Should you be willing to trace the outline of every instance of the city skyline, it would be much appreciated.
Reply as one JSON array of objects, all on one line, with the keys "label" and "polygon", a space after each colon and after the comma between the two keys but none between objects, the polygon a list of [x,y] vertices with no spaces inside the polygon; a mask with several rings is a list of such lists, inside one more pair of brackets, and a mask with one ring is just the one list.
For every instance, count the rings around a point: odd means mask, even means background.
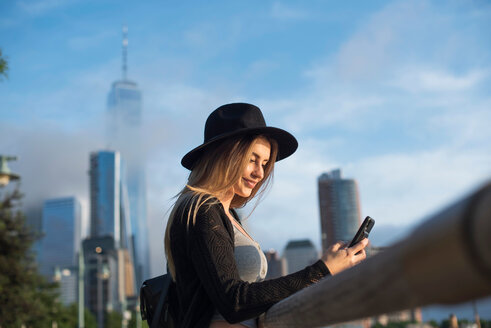
[{"label": "city skyline", "polygon": [[[1,115],[0,136],[2,153],[19,155],[19,160],[10,168],[21,175],[26,209],[41,208],[44,199],[73,195],[81,199],[84,215],[88,217],[89,191],[87,153],[106,148],[105,121],[107,98],[111,83],[121,75],[121,28],[126,22],[129,36],[128,79],[136,81],[145,94],[142,127],[146,158],[151,275],[157,275],[164,271],[163,237],[167,215],[175,194],[184,186],[188,171],[179,166],[180,158],[189,150],[201,143],[204,121],[213,109],[227,102],[242,101],[254,103],[262,109],[268,124],[284,128],[293,133],[299,141],[298,153],[276,166],[274,186],[245,223],[263,249],[282,249],[288,240],[308,238],[320,249],[320,231],[316,180],[321,173],[339,167],[347,177],[358,180],[362,215],[372,215],[378,222],[371,235],[376,246],[386,246],[407,233],[427,216],[476,187],[491,176],[490,132],[487,126],[490,121],[491,46],[485,32],[491,28],[491,7],[487,2],[393,1],[372,1],[353,5],[343,3],[316,1],[304,4],[287,1],[250,2],[246,4],[218,1],[202,6],[195,3],[171,4],[154,1],[136,4],[54,1],[5,1],[0,4],[0,46],[9,63],[9,78],[0,82]],[[241,210],[247,218],[252,207]]]}]

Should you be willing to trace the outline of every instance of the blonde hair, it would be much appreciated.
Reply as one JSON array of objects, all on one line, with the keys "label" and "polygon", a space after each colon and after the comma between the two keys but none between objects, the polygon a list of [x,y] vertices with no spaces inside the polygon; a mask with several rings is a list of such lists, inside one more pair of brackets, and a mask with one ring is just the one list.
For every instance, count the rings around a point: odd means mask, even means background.
[{"label": "blonde hair", "polygon": [[229,208],[237,208],[245,206],[257,193],[262,194],[272,180],[274,164],[278,151],[278,146],[276,141],[265,136],[259,135],[244,135],[227,139],[208,150],[199,158],[189,175],[188,181],[185,187],[176,195],[177,199],[169,216],[165,234],[165,251],[168,268],[174,280],[176,276],[175,268],[170,245],[170,230],[176,216],[176,211],[181,205],[189,208],[186,219],[187,228],[196,222],[196,217],[199,209],[205,203],[210,206],[220,201],[207,202],[211,199],[224,194],[229,191],[240,178],[249,161],[254,146],[260,138],[266,139],[271,146],[270,158],[264,169],[264,176],[253,189],[249,197],[241,197],[235,193]]}]

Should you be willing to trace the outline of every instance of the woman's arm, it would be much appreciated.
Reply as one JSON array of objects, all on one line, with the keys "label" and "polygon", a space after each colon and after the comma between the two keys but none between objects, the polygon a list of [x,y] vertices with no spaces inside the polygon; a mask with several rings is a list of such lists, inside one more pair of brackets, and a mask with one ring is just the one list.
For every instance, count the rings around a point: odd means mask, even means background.
[{"label": "woman's arm", "polygon": [[258,316],[279,301],[329,275],[329,271],[322,260],[298,272],[279,278],[261,282],[249,283],[241,280],[235,262],[233,240],[230,233],[232,228],[230,223],[219,205],[214,205],[209,208],[205,205],[200,208],[194,225],[190,226],[187,241],[188,254],[203,286],[217,309],[227,321],[233,323]]}]

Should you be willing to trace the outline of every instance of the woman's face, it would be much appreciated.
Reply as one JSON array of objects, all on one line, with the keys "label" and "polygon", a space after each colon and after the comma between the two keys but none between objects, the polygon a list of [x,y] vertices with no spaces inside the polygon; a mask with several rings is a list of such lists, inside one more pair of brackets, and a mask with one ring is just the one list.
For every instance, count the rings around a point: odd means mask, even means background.
[{"label": "woman's face", "polygon": [[240,179],[234,184],[233,188],[234,194],[243,197],[249,197],[253,189],[259,181],[260,182],[264,177],[264,170],[270,158],[271,147],[269,142],[264,137],[259,137],[255,142],[252,148],[248,163],[243,172]]}]

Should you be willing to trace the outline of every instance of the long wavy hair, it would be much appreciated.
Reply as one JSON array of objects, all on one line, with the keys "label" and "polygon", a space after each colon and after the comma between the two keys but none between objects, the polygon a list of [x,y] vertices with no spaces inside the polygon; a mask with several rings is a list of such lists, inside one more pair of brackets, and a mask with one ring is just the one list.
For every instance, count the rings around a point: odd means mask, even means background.
[{"label": "long wavy hair", "polygon": [[228,138],[207,150],[198,160],[190,173],[186,186],[176,195],[177,199],[169,216],[165,234],[165,251],[168,267],[174,280],[176,272],[170,245],[170,233],[171,227],[176,217],[176,211],[182,205],[190,209],[185,215],[187,227],[196,222],[196,216],[201,206],[205,203],[209,206],[219,201],[207,202],[213,198],[218,198],[231,190],[236,182],[240,180],[244,170],[248,164],[252,153],[252,149],[260,138],[266,139],[271,146],[270,158],[264,169],[264,176],[253,189],[249,197],[244,197],[234,194],[229,208],[239,208],[244,206],[258,194],[262,195],[272,180],[274,164],[278,151],[278,146],[276,141],[266,136],[258,135],[243,135],[232,138]]}]

